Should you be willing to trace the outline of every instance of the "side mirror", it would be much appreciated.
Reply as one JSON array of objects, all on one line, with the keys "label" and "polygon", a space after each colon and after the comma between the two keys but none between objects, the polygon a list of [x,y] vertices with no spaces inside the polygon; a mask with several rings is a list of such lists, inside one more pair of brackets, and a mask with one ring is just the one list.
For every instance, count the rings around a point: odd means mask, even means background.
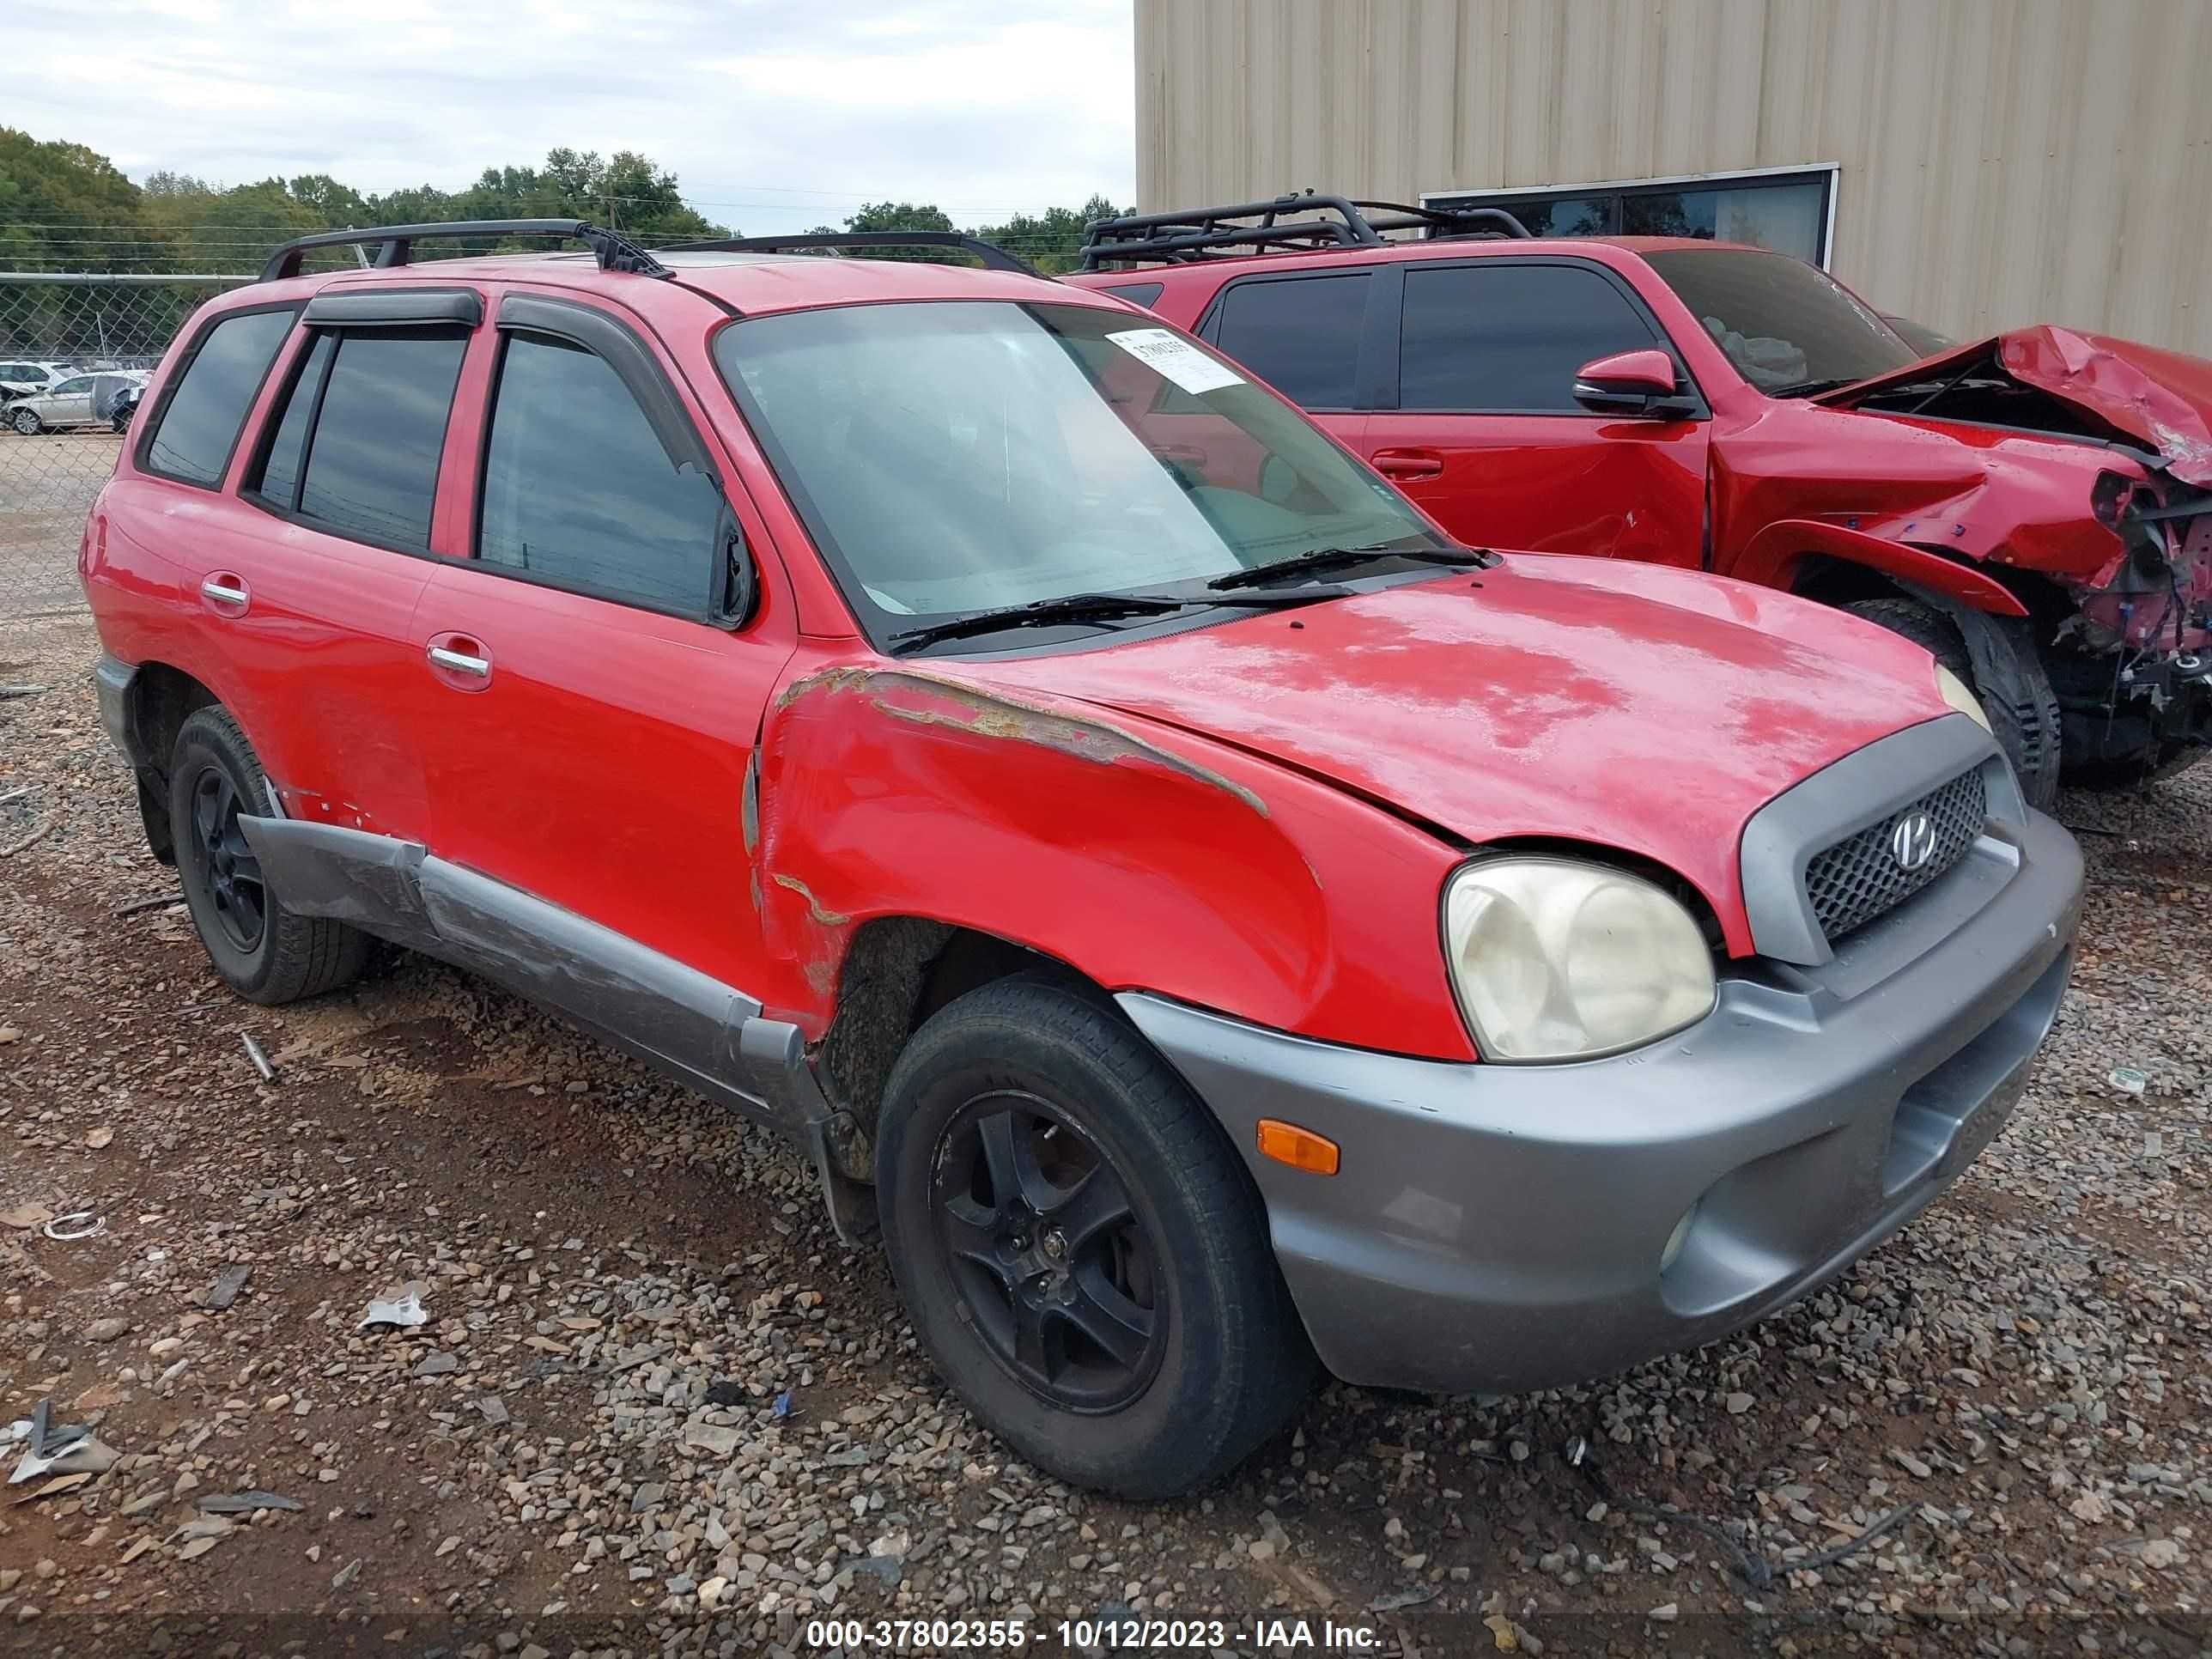
[{"label": "side mirror", "polygon": [[1694,412],[1695,404],[1678,394],[1674,364],[1668,353],[1656,349],[1640,349],[1613,355],[1585,363],[1577,373],[1572,391],[1577,402],[1593,413],[1644,418],[1678,419]]}]

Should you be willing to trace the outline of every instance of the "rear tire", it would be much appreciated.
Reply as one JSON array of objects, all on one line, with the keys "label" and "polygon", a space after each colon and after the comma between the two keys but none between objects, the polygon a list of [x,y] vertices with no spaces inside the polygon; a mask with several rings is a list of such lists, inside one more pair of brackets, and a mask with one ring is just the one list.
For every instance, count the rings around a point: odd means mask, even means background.
[{"label": "rear tire", "polygon": [[2060,769],[2057,702],[2046,672],[2025,641],[2008,634],[1996,636],[1996,647],[2004,653],[2007,686],[1984,685],[1957,624],[1935,607],[1902,596],[1850,604],[1847,610],[1924,647],[1970,688],[1981,702],[1995,737],[2008,756],[2028,805],[2046,812],[2056,809]]},{"label": "rear tire", "polygon": [[1260,1197],[1217,1122],[1180,1078],[1122,1018],[1080,989],[1023,976],[983,986],[940,1009],[911,1039],[886,1085],[876,1154],[878,1208],[893,1273],[921,1342],[945,1380],[994,1433],[1035,1466],[1072,1483],[1140,1500],[1178,1496],[1219,1478],[1291,1422],[1310,1395],[1318,1366],[1275,1264]]},{"label": "rear tire", "polygon": [[258,862],[237,824],[240,816],[268,816],[266,775],[232,715],[218,705],[194,711],[184,722],[173,749],[169,774],[168,812],[180,882],[197,932],[217,973],[239,995],[258,1004],[276,1006],[331,991],[356,977],[368,961],[371,940],[342,922],[292,914],[262,881]]}]

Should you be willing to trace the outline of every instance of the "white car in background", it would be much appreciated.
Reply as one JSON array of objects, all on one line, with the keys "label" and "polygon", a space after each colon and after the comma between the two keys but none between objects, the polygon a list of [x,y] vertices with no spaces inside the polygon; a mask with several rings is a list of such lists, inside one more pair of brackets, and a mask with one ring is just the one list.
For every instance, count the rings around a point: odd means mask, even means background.
[{"label": "white car in background", "polygon": [[118,418],[118,404],[128,411],[151,377],[142,371],[100,371],[79,373],[58,380],[45,391],[14,400],[0,410],[0,418],[18,434],[30,437],[44,430],[88,426],[108,426],[120,432],[127,423],[127,412]]},{"label": "white car in background", "polygon": [[67,367],[38,360],[0,359],[0,404],[9,404],[20,398],[48,391],[64,379],[70,378],[74,372]]}]

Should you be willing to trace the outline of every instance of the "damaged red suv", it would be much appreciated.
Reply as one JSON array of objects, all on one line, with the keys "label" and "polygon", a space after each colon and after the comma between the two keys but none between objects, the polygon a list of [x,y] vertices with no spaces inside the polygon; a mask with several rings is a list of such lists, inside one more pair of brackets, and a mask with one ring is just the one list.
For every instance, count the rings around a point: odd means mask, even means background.
[{"label": "damaged red suv", "polygon": [[1921,357],[1880,315],[1810,264],[1756,248],[1665,237],[1535,240],[1503,212],[1425,210],[1310,196],[1101,222],[1090,228],[1080,283],[1121,295],[1193,331],[1285,392],[1465,541],[1700,568],[1843,606],[1922,643],[1977,690],[2033,803],[2049,805],[2061,775],[2089,784],[2133,782],[2200,758],[2212,733],[2212,362],[2057,328],[2030,328]]},{"label": "damaged red suv", "polygon": [[[2067,983],[2082,872],[2065,831],[2027,805],[1970,692],[1914,644],[1793,597],[1680,570],[1465,548],[1235,365],[1120,301],[1004,269],[780,255],[734,243],[649,255],[587,225],[526,222],[343,233],[280,251],[262,281],[210,301],[180,337],[87,526],[80,567],[102,640],[101,708],[216,974],[249,1000],[280,1004],[343,984],[380,938],[471,969],[552,1006],[805,1149],[842,1233],[879,1231],[916,1332],[946,1380],[1012,1448],[1061,1478],[1136,1496],[1179,1492],[1223,1473],[1297,1413],[1316,1371],[1410,1389],[1509,1389],[1583,1380],[1742,1327],[1838,1273],[1937,1196],[2003,1126]],[[593,252],[409,261],[432,236],[560,235]],[[302,274],[313,241],[375,243],[375,267]]]}]

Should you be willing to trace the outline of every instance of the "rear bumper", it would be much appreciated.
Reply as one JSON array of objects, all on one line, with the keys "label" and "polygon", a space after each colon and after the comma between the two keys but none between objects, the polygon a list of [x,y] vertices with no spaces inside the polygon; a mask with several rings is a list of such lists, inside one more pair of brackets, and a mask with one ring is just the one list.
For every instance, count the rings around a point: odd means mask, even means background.
[{"label": "rear bumper", "polygon": [[[1978,855],[1918,901],[1961,921],[1910,961],[1868,984],[1865,958],[1725,981],[1716,1012],[1681,1035],[1631,1054],[1566,1066],[1459,1065],[1352,1050],[1264,1030],[1138,993],[1119,1000],[1224,1122],[1263,1191],[1281,1270],[1324,1363],[1348,1382],[1446,1391],[1514,1390],[1583,1381],[1723,1335],[1802,1297],[1908,1221],[1959,1174],[2004,1125],[2064,991],[2080,908],[2082,866],[2070,836],[2035,814],[2016,843],[1984,841]],[[1328,1136],[1343,1148],[1340,1174],[1321,1178],[1257,1157],[1253,1124],[1261,1115],[1288,1119]],[[1661,1265],[1679,1226],[1680,1250]]]},{"label": "rear bumper", "polygon": [[118,751],[134,766],[147,764],[147,757],[140,752],[131,714],[132,691],[138,668],[104,653],[93,671],[103,726]]}]

